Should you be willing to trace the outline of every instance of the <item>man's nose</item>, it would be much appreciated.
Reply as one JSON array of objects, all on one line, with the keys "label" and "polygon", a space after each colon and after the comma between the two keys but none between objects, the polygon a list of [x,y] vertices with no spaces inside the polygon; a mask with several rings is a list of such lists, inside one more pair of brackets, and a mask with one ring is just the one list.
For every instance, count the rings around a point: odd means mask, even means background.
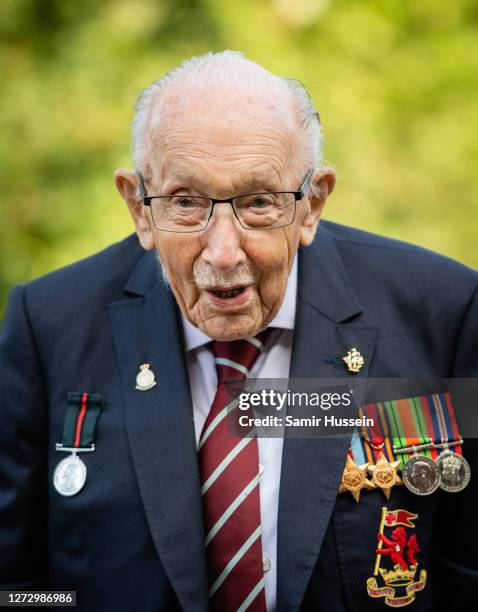
[{"label": "man's nose", "polygon": [[246,255],[242,247],[243,235],[245,231],[240,225],[229,203],[215,204],[212,216],[206,229],[203,234],[204,244],[204,248],[202,254],[202,259],[219,270],[224,271],[232,271],[236,266],[246,262]]}]

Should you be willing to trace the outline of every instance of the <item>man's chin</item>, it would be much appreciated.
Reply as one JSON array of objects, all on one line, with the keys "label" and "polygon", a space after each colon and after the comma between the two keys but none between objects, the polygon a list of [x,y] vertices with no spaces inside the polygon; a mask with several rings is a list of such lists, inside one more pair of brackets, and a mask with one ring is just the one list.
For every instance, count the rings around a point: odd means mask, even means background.
[{"label": "man's chin", "polygon": [[221,341],[230,341],[254,336],[262,330],[262,318],[255,320],[249,316],[241,314],[242,315],[219,315],[211,318],[206,321],[202,321],[196,325],[201,331],[214,340]]}]

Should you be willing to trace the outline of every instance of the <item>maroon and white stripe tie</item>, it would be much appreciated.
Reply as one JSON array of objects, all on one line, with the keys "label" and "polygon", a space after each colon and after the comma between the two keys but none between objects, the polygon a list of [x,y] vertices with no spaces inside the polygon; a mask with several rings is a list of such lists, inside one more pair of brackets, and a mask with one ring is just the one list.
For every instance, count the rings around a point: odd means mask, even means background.
[{"label": "maroon and white stripe tie", "polygon": [[257,438],[234,435],[228,423],[227,415],[237,407],[238,399],[232,399],[227,388],[227,381],[244,381],[263,348],[264,334],[254,338],[224,342],[213,342],[213,348],[218,378],[218,387],[209,413],[202,430],[198,448],[206,553],[207,553],[211,610],[219,612],[245,611],[254,612],[266,612],[262,555],[260,511],[258,449]]}]

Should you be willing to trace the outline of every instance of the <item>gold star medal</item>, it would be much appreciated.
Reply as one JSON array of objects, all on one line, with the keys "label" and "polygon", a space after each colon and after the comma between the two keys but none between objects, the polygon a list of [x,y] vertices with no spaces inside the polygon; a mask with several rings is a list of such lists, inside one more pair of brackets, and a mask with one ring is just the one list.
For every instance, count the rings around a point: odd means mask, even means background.
[{"label": "gold star medal", "polygon": [[372,476],[372,480],[376,487],[380,488],[383,492],[386,498],[390,499],[391,490],[394,485],[399,485],[404,484],[398,475],[397,470],[400,461],[389,462],[383,453],[380,451],[378,459],[375,465],[368,465],[368,471]]},{"label": "gold star medal", "polygon": [[367,463],[360,466],[357,466],[352,458],[348,455],[338,491],[340,493],[347,491],[351,493],[357,503],[359,502],[360,497],[360,493],[362,489],[368,490],[376,488],[375,484],[366,478],[367,470],[369,464]]}]

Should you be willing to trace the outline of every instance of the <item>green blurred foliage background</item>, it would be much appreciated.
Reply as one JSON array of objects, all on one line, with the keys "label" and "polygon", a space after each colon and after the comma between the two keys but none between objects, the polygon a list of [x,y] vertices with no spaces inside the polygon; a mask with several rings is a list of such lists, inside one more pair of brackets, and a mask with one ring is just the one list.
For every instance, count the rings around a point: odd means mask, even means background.
[{"label": "green blurred foliage background", "polygon": [[321,114],[326,136],[325,160],[338,170],[338,186],[328,205],[327,218],[421,244],[478,267],[478,2],[472,0],[84,0],[2,0],[0,7],[1,90],[0,101],[0,314],[12,284],[27,280],[92,253],[133,231],[130,217],[112,182],[113,169],[129,163],[129,129],[133,104],[139,90],[185,58],[210,50],[237,49],[277,74],[296,77],[308,87]]}]

